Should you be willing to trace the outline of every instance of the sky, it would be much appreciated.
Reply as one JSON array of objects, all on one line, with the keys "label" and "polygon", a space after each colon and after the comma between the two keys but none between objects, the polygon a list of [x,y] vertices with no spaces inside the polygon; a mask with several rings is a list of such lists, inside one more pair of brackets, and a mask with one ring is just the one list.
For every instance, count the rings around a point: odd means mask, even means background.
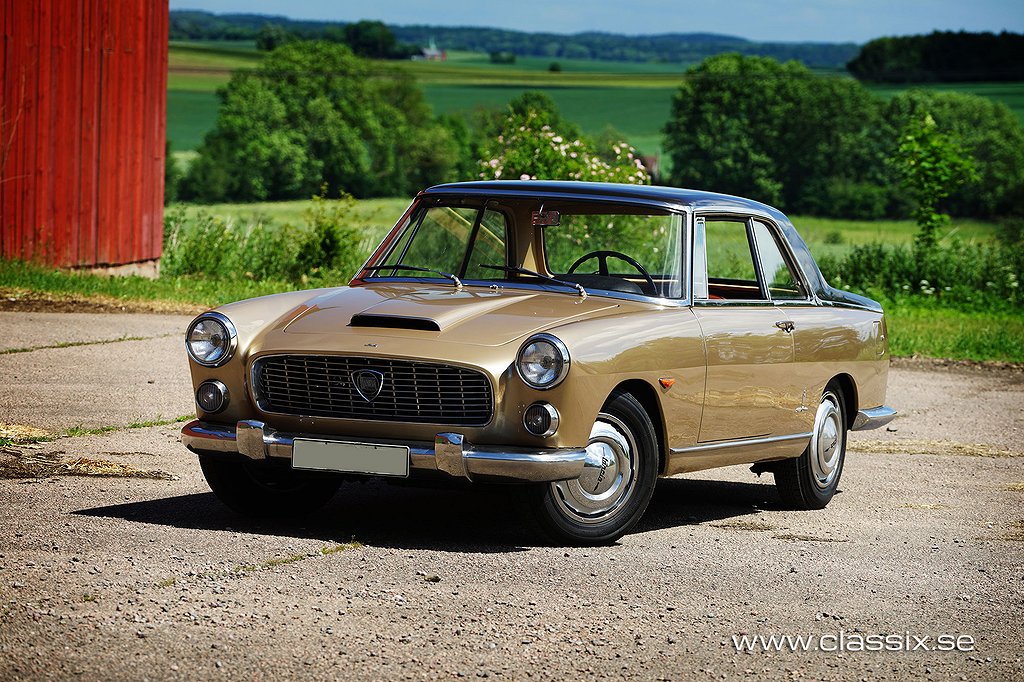
[{"label": "sky", "polygon": [[707,32],[734,35],[758,41],[864,42],[880,36],[926,33],[936,30],[1001,31],[1024,32],[1024,0],[701,0],[631,0],[611,2],[596,0],[515,0],[506,3],[489,0],[382,0],[370,3],[339,0],[170,0],[170,9],[198,9],[219,13],[249,13],[282,15],[292,18],[343,22],[372,19],[400,25],[481,26],[536,32],[569,33],[596,31],[630,34]]}]

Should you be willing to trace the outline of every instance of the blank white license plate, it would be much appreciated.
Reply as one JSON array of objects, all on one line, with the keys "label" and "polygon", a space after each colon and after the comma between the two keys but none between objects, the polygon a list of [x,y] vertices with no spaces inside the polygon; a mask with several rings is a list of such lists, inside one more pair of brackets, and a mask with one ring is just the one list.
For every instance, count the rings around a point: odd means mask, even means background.
[{"label": "blank white license plate", "polygon": [[408,447],[400,446],[303,439],[295,439],[293,447],[292,468],[297,469],[403,477],[408,477],[410,464],[410,451]]}]

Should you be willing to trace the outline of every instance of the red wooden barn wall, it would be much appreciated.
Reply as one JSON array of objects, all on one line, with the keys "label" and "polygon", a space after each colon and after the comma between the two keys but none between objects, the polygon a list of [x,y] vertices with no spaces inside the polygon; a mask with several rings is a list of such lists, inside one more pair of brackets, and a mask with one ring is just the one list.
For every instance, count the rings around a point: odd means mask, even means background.
[{"label": "red wooden barn wall", "polygon": [[116,265],[156,259],[161,255],[168,28],[168,0],[0,0],[0,257],[68,266]]}]

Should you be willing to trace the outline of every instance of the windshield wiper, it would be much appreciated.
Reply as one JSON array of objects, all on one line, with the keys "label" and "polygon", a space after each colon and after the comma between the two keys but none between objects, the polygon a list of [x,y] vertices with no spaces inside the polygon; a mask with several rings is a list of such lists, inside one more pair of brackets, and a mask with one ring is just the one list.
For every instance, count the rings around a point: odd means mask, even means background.
[{"label": "windshield wiper", "polygon": [[577,290],[581,298],[586,299],[588,295],[582,284],[559,279],[546,275],[518,266],[513,267],[509,266],[505,266],[482,264],[479,267],[497,270],[509,273],[522,274],[532,276],[554,283],[573,288]]},{"label": "windshield wiper", "polygon": [[371,271],[376,271],[392,269],[400,269],[434,273],[449,279],[453,282],[457,290],[463,289],[463,283],[456,275],[433,269],[407,265],[378,265],[364,268],[364,270]]}]

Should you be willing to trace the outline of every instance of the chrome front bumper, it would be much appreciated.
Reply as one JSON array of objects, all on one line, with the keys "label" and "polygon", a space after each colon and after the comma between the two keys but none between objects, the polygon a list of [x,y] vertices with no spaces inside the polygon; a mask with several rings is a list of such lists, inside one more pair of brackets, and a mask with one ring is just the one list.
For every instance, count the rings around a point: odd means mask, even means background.
[{"label": "chrome front bumper", "polygon": [[897,416],[897,412],[893,408],[886,406],[881,406],[873,408],[859,410],[854,420],[851,430],[869,430],[879,428],[886,425],[890,422]]},{"label": "chrome front bumper", "polygon": [[[410,473],[438,473],[465,480],[516,483],[561,481],[578,478],[583,471],[586,455],[586,448],[536,449],[469,445],[462,434],[446,432],[436,434],[434,443],[358,439],[358,442],[383,443],[410,447]],[[182,427],[182,443],[193,452],[236,454],[254,461],[291,460],[295,438],[324,439],[322,435],[281,433],[256,420],[242,420],[233,426],[208,423],[196,420]]]}]

